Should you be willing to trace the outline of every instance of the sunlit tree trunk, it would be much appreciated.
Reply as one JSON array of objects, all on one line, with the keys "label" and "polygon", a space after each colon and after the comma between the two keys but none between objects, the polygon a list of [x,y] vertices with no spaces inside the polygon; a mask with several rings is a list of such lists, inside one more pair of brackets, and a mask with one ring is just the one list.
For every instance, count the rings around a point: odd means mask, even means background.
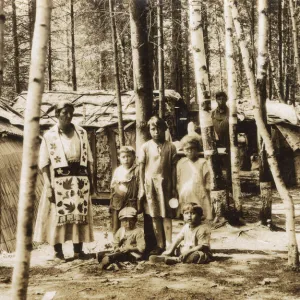
[{"label": "sunlit tree trunk", "polygon": [[113,0],[109,0],[109,7],[111,23],[112,39],[113,50],[114,56],[113,60],[114,62],[114,69],[116,97],[117,101],[118,113],[118,126],[119,136],[120,146],[126,145],[125,144],[125,140],[123,124],[122,111],[122,106],[120,88],[119,68],[118,61],[118,51],[116,37],[116,30],[115,15]]},{"label": "sunlit tree trunk", "polygon": [[121,59],[121,65],[122,67],[121,69],[122,77],[125,91],[129,89],[129,84],[128,79],[129,77],[128,72],[128,68],[126,60],[126,56],[125,52],[124,41],[121,37],[118,31],[117,27],[116,26],[116,31],[117,41],[119,46]]},{"label": "sunlit tree trunk", "polygon": [[74,0],[70,0],[70,9],[71,27],[71,47],[72,65],[72,86],[74,91],[77,91],[77,81],[76,68],[76,64],[75,45],[75,39],[74,20]]},{"label": "sunlit tree trunk", "polygon": [[144,142],[148,140],[147,122],[151,116],[152,112],[152,102],[153,98],[152,83],[151,84],[152,77],[150,72],[148,56],[147,24],[146,16],[147,14],[147,0],[130,0],[130,16],[131,38],[132,51],[134,84],[135,96],[136,118],[136,146],[138,150]]},{"label": "sunlit tree trunk", "polygon": [[19,44],[18,39],[17,24],[16,5],[15,0],[12,0],[12,31],[13,35],[14,53],[14,69],[15,87],[15,91],[18,95],[21,91],[20,80],[20,76],[19,59],[20,61],[19,52]]},{"label": "sunlit tree trunk", "polygon": [[211,173],[212,182],[211,183],[211,196],[216,216],[214,222],[217,223],[224,218],[224,213],[227,204],[226,199],[226,192],[219,161],[219,156],[217,150],[213,126],[211,114],[211,96],[209,88],[208,75],[206,64],[206,58],[204,48],[203,33],[201,19],[201,1],[189,0],[190,21],[191,43],[194,61],[195,79],[197,90],[197,100],[199,104],[199,110],[200,124],[203,142],[204,154],[208,162]]},{"label": "sunlit tree trunk", "polygon": [[12,279],[12,299],[26,299],[29,275],[30,258],[32,247],[33,215],[34,203],[36,200],[35,192],[38,166],[37,165],[38,153],[37,149],[39,148],[40,140],[39,141],[40,128],[39,124],[41,100],[44,89],[44,72],[46,65],[47,48],[48,42],[52,3],[50,0],[41,0],[37,1],[36,18],[31,55],[31,60],[28,92],[24,125],[24,134],[22,164],[20,187],[18,212],[16,258]]},{"label": "sunlit tree trunk", "polygon": [[[259,99],[257,93],[254,74],[249,63],[250,62],[250,58],[244,33],[239,20],[240,20],[236,1],[230,0],[232,15],[237,36],[240,46],[243,58],[243,61],[247,76],[248,83],[251,95],[253,111],[258,131],[263,140],[268,157],[268,161],[276,187],[285,205],[286,213],[286,229],[288,236],[288,263],[290,266],[297,267],[299,266],[299,256],[295,230],[295,210],[293,201],[282,179],[279,169],[277,161],[275,156],[275,152],[270,135],[265,125],[259,103]],[[266,65],[264,66],[260,61],[257,80],[261,80],[265,70]]]},{"label": "sunlit tree trunk", "polygon": [[226,59],[227,77],[228,89],[229,111],[229,126],[230,148],[231,161],[232,187],[233,198],[236,211],[240,217],[242,213],[241,193],[240,176],[239,178],[240,166],[237,137],[237,108],[236,104],[237,100],[237,81],[234,56],[233,33],[233,25],[231,13],[230,9],[228,5],[228,0],[225,0],[224,3],[225,27],[225,43]]},{"label": "sunlit tree trunk", "polygon": [[294,47],[294,63],[297,73],[297,77],[298,87],[300,87],[300,64],[298,46],[298,33],[296,19],[296,15],[295,11],[294,4],[293,0],[289,0],[290,11],[292,24],[293,43]]},{"label": "sunlit tree trunk", "polygon": [[[190,63],[189,38],[189,16],[188,9],[185,14],[184,24],[185,30],[185,87],[186,85],[185,92],[185,97],[186,103],[189,108],[190,104]],[[188,0],[186,0],[187,2],[188,4]]]},{"label": "sunlit tree trunk", "polygon": [[164,81],[164,45],[163,24],[163,1],[161,0],[157,0],[157,12],[158,34],[158,63],[159,85],[159,117],[164,118],[165,112]]},{"label": "sunlit tree trunk", "polygon": [[[5,16],[3,8],[4,6],[4,0],[0,0],[0,96],[2,95],[3,87],[3,82],[4,64],[4,30]],[[1,224],[0,222],[0,226],[1,228]],[[1,233],[0,235],[1,237]]]}]

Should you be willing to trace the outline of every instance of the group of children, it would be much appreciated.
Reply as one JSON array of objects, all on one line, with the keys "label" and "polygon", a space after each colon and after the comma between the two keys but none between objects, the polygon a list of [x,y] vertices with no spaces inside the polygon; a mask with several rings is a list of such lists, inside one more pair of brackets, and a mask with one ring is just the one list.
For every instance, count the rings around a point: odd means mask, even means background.
[{"label": "group of children", "polygon": [[[167,127],[164,121],[157,117],[153,117],[147,122],[151,138],[152,139],[143,144],[138,154],[138,164],[135,164],[136,157],[134,149],[129,146],[121,146],[119,158],[121,164],[114,172],[111,184],[111,190],[112,194],[110,207],[112,219],[112,229],[114,236],[114,250],[109,253],[97,255],[103,269],[115,262],[129,261],[133,262],[150,256],[149,260],[170,263],[182,262],[187,263],[208,263],[212,257],[210,249],[210,227],[206,224],[201,224],[203,219],[212,220],[212,210],[210,202],[210,183],[209,172],[205,159],[199,157],[200,141],[196,136],[186,136],[180,141],[185,156],[178,161],[176,148],[173,143],[166,141],[165,134]],[[172,243],[172,219],[179,215],[179,211],[183,216],[185,225]],[[138,213],[144,213],[144,230],[136,227]],[[170,203],[171,199],[179,199],[179,207],[174,209]]]}]

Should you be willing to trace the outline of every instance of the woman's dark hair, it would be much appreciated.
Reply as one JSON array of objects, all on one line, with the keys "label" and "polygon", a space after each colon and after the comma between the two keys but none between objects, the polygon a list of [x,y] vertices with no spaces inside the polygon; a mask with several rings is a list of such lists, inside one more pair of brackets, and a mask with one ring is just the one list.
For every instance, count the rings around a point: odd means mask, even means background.
[{"label": "woman's dark hair", "polygon": [[151,125],[154,125],[161,128],[165,131],[167,130],[167,126],[164,120],[156,116],[154,116],[150,118],[147,124],[149,130]]},{"label": "woman's dark hair", "polygon": [[216,99],[221,98],[225,99],[226,101],[227,99],[227,94],[225,92],[221,91],[220,91],[216,93],[215,97]]},{"label": "woman's dark hair", "polygon": [[201,206],[193,202],[188,202],[190,203],[186,203],[182,208],[182,213],[187,212],[185,211],[192,212],[196,213],[199,217],[202,217],[203,215],[203,210]]},{"label": "woman's dark hair", "polygon": [[61,110],[67,107],[71,108],[73,113],[75,109],[73,104],[69,101],[61,101],[55,105],[55,116],[58,117],[60,113]]}]

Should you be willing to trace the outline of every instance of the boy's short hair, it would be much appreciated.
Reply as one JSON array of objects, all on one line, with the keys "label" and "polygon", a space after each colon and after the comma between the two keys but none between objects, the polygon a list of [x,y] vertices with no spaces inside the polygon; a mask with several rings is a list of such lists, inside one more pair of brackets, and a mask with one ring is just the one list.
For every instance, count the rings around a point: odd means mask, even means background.
[{"label": "boy's short hair", "polygon": [[131,207],[126,207],[122,209],[121,209],[118,216],[120,221],[121,220],[122,220],[126,218],[137,218],[137,210],[135,208]]},{"label": "boy's short hair", "polygon": [[225,92],[221,91],[220,91],[216,93],[215,97],[216,99],[221,98],[223,98],[224,100],[224,97],[227,102],[227,94]]},{"label": "boy's short hair", "polygon": [[201,218],[203,215],[203,210],[201,206],[193,202],[189,202],[189,203],[184,204],[182,208],[182,213],[187,212],[185,211],[193,212],[200,216]]},{"label": "boy's short hair", "polygon": [[134,157],[135,155],[135,151],[133,147],[131,146],[121,146],[119,151],[119,155],[122,153],[131,153]]},{"label": "boy's short hair", "polygon": [[150,129],[150,126],[153,125],[154,125],[161,128],[165,131],[167,130],[167,126],[164,120],[163,119],[156,116],[152,116],[154,117],[151,117],[147,123],[148,129]]},{"label": "boy's short hair", "polygon": [[181,143],[181,147],[183,148],[187,145],[191,145],[197,148],[198,151],[202,150],[201,149],[200,139],[198,137],[194,136],[187,135],[183,137],[180,142]]},{"label": "boy's short hair", "polygon": [[74,113],[75,108],[73,103],[67,100],[64,100],[59,102],[54,106],[55,112],[55,117],[58,118],[60,114],[61,110],[67,107],[71,108],[72,112]]}]

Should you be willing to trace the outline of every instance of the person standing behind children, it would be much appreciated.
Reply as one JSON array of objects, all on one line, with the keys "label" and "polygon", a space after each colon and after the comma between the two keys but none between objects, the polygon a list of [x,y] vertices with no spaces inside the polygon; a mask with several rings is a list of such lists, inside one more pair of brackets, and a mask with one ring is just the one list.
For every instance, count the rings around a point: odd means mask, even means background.
[{"label": "person standing behind children", "polygon": [[[164,121],[160,118],[153,116],[148,122],[148,126],[152,139],[142,145],[139,157],[140,169],[140,200],[147,200],[142,203],[144,207],[144,212],[152,217],[154,232],[157,244],[156,248],[149,253],[152,255],[158,255],[162,253],[166,247],[170,245],[172,241],[172,218],[175,217],[176,211],[170,207],[169,200],[177,195],[176,188],[176,148],[172,143],[165,140],[165,132],[167,127]],[[148,234],[145,230],[147,248],[152,247],[148,245],[151,241],[147,241]]]},{"label": "person standing behind children", "polygon": [[174,242],[168,250],[163,253],[163,256],[158,257],[150,258],[151,261],[156,262],[163,261],[167,263],[174,263],[178,262],[189,263],[202,264],[210,262],[212,259],[212,255],[210,247],[210,242],[211,232],[209,224],[201,224],[201,219],[203,212],[202,208],[195,203],[188,203],[184,205],[182,210],[184,219],[186,223],[181,230],[177,236]]},{"label": "person standing behind children", "polygon": [[110,205],[112,220],[112,231],[114,235],[120,227],[120,222],[118,218],[118,215],[121,209],[125,207],[132,207],[137,209],[137,202],[139,183],[139,171],[135,163],[135,150],[130,146],[121,146],[119,153],[119,159],[121,164],[114,172],[111,183],[111,196],[112,194]]},{"label": "person standing behind children", "polygon": [[205,159],[199,157],[200,146],[200,142],[198,138],[194,136],[185,135],[181,141],[181,145],[183,150],[186,157],[180,159],[177,165],[177,191],[178,191],[180,207],[189,202],[193,202],[197,204],[202,207],[204,214],[205,219],[212,220],[212,211],[210,195],[210,175],[207,164]]},{"label": "person standing behind children", "polygon": [[102,255],[102,252],[98,253],[98,260],[101,265],[101,269],[106,269],[110,264],[118,262],[126,262],[124,261],[135,262],[141,260],[145,250],[145,244],[144,233],[142,229],[136,227],[137,217],[137,212],[135,208],[129,207],[124,207],[119,213],[119,217],[121,224],[121,226],[116,233],[114,237],[114,250],[110,253]]}]

